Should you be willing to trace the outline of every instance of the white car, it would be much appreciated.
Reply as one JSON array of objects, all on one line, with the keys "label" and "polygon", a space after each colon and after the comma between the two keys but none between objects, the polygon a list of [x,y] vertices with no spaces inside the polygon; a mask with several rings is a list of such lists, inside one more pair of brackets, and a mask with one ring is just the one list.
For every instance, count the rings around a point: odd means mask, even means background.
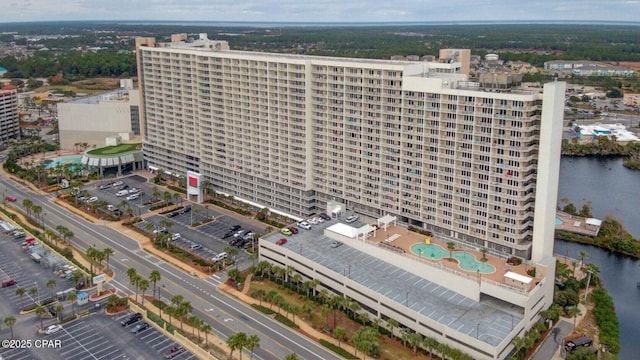
[{"label": "white car", "polygon": [[123,183],[122,181],[119,181],[115,182],[111,185],[114,187],[120,186],[124,184]]},{"label": "white car", "polygon": [[55,333],[63,328],[62,327],[61,325],[52,325],[48,327],[47,327],[44,333],[48,335],[51,334]]},{"label": "white car", "polygon": [[297,225],[302,228],[306,230],[310,230],[311,229],[311,225],[308,223],[304,221],[301,222],[297,224]]},{"label": "white car", "polygon": [[352,223],[358,220],[358,216],[356,215],[352,215],[348,217],[345,220],[346,223]]},{"label": "white car", "polygon": [[132,194],[134,195],[130,195],[125,198],[126,201],[130,201],[139,199],[140,195],[138,194]]},{"label": "white car", "polygon": [[175,233],[171,236],[170,240],[172,241],[177,240],[181,238],[181,234],[179,233]]},{"label": "white car", "polygon": [[316,218],[312,218],[308,220],[307,219],[308,223],[316,225],[317,223],[318,225],[318,222]]},{"label": "white car", "polygon": [[95,202],[99,200],[98,197],[94,196],[86,200],[87,203],[91,203]]}]

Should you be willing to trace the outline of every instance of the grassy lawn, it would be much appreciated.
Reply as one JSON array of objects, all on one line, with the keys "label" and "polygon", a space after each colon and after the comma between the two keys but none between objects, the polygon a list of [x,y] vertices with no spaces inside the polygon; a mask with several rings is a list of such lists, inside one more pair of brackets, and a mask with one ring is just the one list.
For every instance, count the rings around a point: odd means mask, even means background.
[{"label": "grassy lawn", "polygon": [[[284,302],[294,305],[300,310],[299,315],[295,317],[302,320],[316,329],[321,332],[328,327],[333,328],[333,311],[328,311],[324,316],[322,310],[322,306],[318,303],[298,294],[294,291],[281,287],[280,285],[268,280],[256,280],[255,278],[251,281],[249,295],[258,289],[262,289],[267,293],[272,290],[278,291],[282,297]],[[383,335],[379,335],[380,355],[379,359],[409,360],[412,359],[425,360],[431,358],[419,352],[416,356],[412,350],[403,347],[401,342]],[[348,318],[346,314],[341,311],[336,311],[336,320],[337,326],[343,326],[346,330],[347,339],[350,339],[361,325],[358,323]],[[306,313],[302,313],[302,306],[307,303],[313,306],[310,318]],[[271,304],[263,300],[262,306],[269,308]]]},{"label": "grassy lawn", "polygon": [[104,147],[95,149],[88,151],[88,154],[95,155],[110,155],[122,153],[137,150],[140,144],[120,144],[120,145]]}]

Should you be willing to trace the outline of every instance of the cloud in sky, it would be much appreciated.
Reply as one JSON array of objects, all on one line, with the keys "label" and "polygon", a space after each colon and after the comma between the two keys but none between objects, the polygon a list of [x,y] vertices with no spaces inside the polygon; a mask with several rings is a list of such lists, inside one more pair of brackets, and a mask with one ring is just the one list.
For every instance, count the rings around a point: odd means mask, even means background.
[{"label": "cloud in sky", "polygon": [[377,0],[360,1],[354,0],[214,0],[68,0],[62,1],[40,0],[11,0],[3,4],[0,14],[0,22],[80,20],[144,20],[244,22],[254,21],[263,22],[393,22],[510,21],[529,20],[550,21],[566,20],[581,21],[640,21],[640,0],[448,0],[407,0],[401,1]]}]

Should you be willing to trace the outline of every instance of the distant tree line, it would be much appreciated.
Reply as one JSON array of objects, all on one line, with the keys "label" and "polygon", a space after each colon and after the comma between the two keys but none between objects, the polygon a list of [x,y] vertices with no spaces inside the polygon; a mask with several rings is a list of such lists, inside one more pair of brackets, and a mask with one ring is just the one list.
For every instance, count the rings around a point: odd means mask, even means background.
[{"label": "distant tree line", "polygon": [[68,51],[61,53],[50,51],[39,51],[30,56],[21,59],[11,56],[0,58],[0,66],[7,68],[6,78],[20,78],[53,77],[61,72],[66,80],[77,80],[82,78],[103,77],[126,77],[135,76],[137,72],[135,55],[114,53],[92,52],[83,53],[79,51]]}]

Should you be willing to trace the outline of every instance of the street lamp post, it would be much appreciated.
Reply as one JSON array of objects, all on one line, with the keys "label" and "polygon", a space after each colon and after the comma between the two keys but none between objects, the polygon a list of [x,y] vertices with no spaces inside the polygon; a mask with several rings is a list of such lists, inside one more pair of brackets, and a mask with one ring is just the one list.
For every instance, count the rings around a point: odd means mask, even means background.
[{"label": "street lamp post", "polygon": [[36,304],[39,305],[40,305],[39,289],[38,284],[38,283],[34,281],[34,283],[36,287]]},{"label": "street lamp post", "polygon": [[476,338],[479,339],[479,331],[480,323],[477,323],[476,334]]},{"label": "street lamp post", "polygon": [[588,279],[585,290],[584,298],[583,302],[586,303],[587,299],[588,292],[590,284],[591,276],[592,274],[590,270],[587,270],[588,275]]}]

